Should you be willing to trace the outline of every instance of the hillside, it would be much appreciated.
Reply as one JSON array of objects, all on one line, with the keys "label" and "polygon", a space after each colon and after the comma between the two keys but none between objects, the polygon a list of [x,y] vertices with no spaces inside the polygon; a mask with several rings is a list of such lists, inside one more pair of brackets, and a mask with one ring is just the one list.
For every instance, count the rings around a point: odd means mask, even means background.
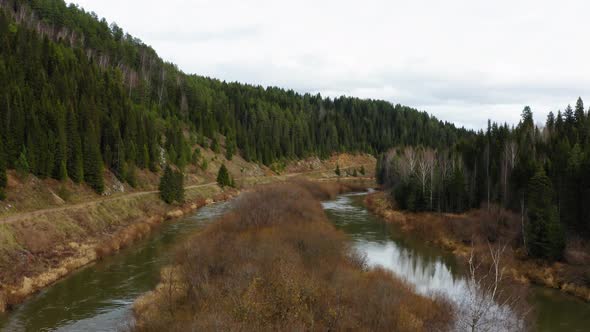
[{"label": "hillside", "polygon": [[76,183],[85,183],[101,194],[105,189],[103,170],[108,170],[122,182],[138,187],[137,179],[140,169],[156,172],[169,162],[183,169],[191,164],[201,165],[203,160],[196,146],[219,153],[223,147],[228,160],[238,153],[245,161],[268,165],[315,156],[325,158],[336,152],[355,152],[378,153],[396,145],[446,146],[471,133],[411,108],[382,101],[342,97],[333,99],[276,88],[224,82],[214,79],[184,73],[175,66],[159,58],[155,51],[117,26],[61,0],[2,0],[0,4],[0,31],[2,46],[0,50],[0,138],[0,174],[6,169],[17,169],[21,175],[31,173],[40,178],[69,179]]}]

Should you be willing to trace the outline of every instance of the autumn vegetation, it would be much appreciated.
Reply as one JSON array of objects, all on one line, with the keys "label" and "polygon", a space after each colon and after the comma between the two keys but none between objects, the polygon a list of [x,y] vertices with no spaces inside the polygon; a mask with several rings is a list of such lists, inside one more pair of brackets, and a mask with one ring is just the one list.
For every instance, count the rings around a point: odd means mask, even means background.
[{"label": "autumn vegetation", "polygon": [[295,183],[268,185],[240,196],[234,203],[233,210],[213,224],[184,243],[178,248],[171,266],[163,269],[161,282],[157,289],[140,298],[135,305],[136,331],[239,330],[356,330],[441,331],[450,329],[454,320],[451,306],[443,300],[423,297],[416,294],[412,288],[385,270],[367,268],[363,257],[353,250],[345,236],[331,225],[324,213],[319,200],[336,194],[345,188],[335,184],[326,185],[299,181]]},{"label": "autumn vegetation", "polygon": [[522,283],[526,284],[530,282],[552,288],[560,289],[565,292],[590,301],[590,272],[588,268],[590,264],[590,248],[585,241],[578,237],[569,239],[564,250],[564,259],[560,262],[549,262],[543,259],[532,258],[524,249],[523,226],[521,216],[495,205],[462,213],[414,212],[401,210],[395,201],[385,192],[378,192],[367,196],[365,203],[369,209],[385,220],[398,226],[400,230],[433,245],[454,253],[467,265],[470,255],[477,255],[484,267],[490,267],[490,246],[495,248],[502,247],[502,267],[505,271],[505,287],[512,288]]}]

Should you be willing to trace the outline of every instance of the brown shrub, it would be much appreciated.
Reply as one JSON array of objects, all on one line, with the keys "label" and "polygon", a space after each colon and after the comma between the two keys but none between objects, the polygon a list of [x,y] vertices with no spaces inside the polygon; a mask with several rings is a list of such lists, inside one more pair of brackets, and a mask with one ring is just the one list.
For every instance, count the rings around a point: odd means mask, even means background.
[{"label": "brown shrub", "polygon": [[336,230],[327,220],[318,199],[334,192],[334,187],[314,187],[309,183],[267,185],[254,192],[246,193],[236,201],[233,211],[181,245],[176,251],[174,277],[164,276],[158,289],[138,301],[134,309],[137,320],[136,331],[237,330],[374,330],[425,331],[446,330],[452,325],[452,307],[442,300],[434,300],[417,295],[410,286],[381,269],[367,270],[363,257],[352,251],[344,234]]}]

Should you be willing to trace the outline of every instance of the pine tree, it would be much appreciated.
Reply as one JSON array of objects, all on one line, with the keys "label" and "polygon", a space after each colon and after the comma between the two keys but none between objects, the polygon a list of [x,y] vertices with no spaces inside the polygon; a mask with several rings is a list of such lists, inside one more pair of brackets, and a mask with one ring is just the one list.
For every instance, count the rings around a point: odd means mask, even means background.
[{"label": "pine tree", "polygon": [[230,186],[232,185],[232,180],[228,171],[228,170],[224,164],[222,164],[218,171],[217,182],[221,187]]},{"label": "pine tree", "polygon": [[341,171],[338,163],[337,166],[335,170],[335,174],[339,177],[341,176]]},{"label": "pine tree", "polygon": [[553,260],[561,259],[565,246],[565,239],[563,230],[559,221],[559,217],[556,205],[552,202],[553,196],[553,191],[550,179],[546,175],[543,169],[539,168],[535,174],[531,179],[527,190],[528,200],[528,215],[529,219],[527,227],[527,241],[528,251],[531,256]]}]

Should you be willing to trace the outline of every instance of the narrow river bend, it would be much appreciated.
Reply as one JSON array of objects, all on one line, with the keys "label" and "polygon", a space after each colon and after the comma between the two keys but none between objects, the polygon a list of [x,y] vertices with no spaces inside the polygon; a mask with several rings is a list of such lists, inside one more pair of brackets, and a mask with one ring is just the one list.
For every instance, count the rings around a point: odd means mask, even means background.
[{"label": "narrow river bend", "polygon": [[[124,328],[131,318],[132,303],[141,294],[154,288],[158,281],[160,268],[167,262],[170,250],[174,245],[212,221],[231,207],[231,203],[220,203],[202,208],[191,217],[164,224],[148,238],[114,256],[87,267],[61,281],[30,299],[10,314],[0,315],[0,331],[111,331]],[[443,293],[451,297],[461,295],[462,276],[454,258],[411,238],[403,236],[394,227],[383,223],[362,206],[363,194],[348,194],[323,203],[324,209],[337,227],[349,235],[355,247],[366,255],[370,265],[380,265],[391,270],[415,286],[418,291],[424,294],[435,292]],[[590,324],[590,304],[552,290],[536,289],[529,300],[538,311],[538,331],[587,331]]]}]

